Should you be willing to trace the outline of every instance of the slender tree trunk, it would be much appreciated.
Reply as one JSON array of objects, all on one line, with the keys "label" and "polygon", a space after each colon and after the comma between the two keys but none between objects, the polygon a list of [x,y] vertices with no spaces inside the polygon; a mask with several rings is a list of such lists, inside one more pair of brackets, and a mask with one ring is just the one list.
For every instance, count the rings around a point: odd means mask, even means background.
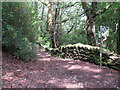
[{"label": "slender tree trunk", "polygon": [[54,17],[54,27],[55,31],[54,29],[55,37],[55,48],[58,48],[59,46],[59,38],[60,26],[59,28],[60,25],[56,23],[59,22],[60,22],[60,11],[59,4],[59,0],[56,2],[56,5]]},{"label": "slender tree trunk", "polygon": [[53,1],[49,0],[48,9],[48,20],[49,30],[51,35],[50,39],[51,37],[51,44],[52,48],[55,48],[54,39],[55,41],[54,32],[54,27],[53,23],[52,10],[52,2]]},{"label": "slender tree trunk", "polygon": [[[43,21],[44,9],[45,8],[44,5],[45,4],[43,4],[41,16],[41,21]],[[41,23],[40,26],[41,31],[43,32],[43,28],[41,27],[43,27],[43,23]]]},{"label": "slender tree trunk", "polygon": [[57,26],[56,22],[57,22],[59,10],[58,12],[58,6],[59,2],[56,2],[56,7],[54,13],[54,45],[56,49],[58,47],[58,43],[59,43],[57,35],[58,33]]},{"label": "slender tree trunk", "polygon": [[118,33],[117,40],[117,53],[120,54],[120,20],[119,18],[118,24],[117,35]]},{"label": "slender tree trunk", "polygon": [[58,24],[57,31],[58,29],[57,33],[58,31],[57,36],[59,41],[58,44],[58,48],[61,44],[60,40],[61,32],[62,23],[60,23],[62,20],[62,8],[59,8],[58,19],[59,23]]}]

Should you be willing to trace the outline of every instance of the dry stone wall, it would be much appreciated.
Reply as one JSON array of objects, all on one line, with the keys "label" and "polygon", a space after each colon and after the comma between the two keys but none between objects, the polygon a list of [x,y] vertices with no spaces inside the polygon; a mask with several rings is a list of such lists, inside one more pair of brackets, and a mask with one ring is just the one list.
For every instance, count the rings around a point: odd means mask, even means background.
[{"label": "dry stone wall", "polygon": [[[79,60],[88,61],[96,64],[100,64],[99,60],[100,58],[99,56],[100,52],[100,48],[98,47],[96,47],[88,45],[83,45],[85,44],[77,43],[79,44],[69,45],[61,46],[61,47],[53,49],[54,48],[46,48],[46,51],[50,52],[52,55],[59,56],[63,58],[68,58],[76,60]],[[101,51],[103,51],[102,55],[103,55],[102,61],[104,62],[101,64],[111,67],[116,67],[114,68],[118,70],[120,69],[120,65],[119,60],[120,62],[120,57],[116,58],[111,58],[111,56],[114,56],[112,55],[114,54],[109,51],[104,49]]]}]

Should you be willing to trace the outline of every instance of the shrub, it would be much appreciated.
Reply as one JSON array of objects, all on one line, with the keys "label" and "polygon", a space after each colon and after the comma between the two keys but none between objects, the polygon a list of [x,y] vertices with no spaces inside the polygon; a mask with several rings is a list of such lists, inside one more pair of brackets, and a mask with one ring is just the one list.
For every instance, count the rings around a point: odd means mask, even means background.
[{"label": "shrub", "polygon": [[2,48],[3,48],[2,50],[11,54],[15,56],[13,57],[18,57],[23,60],[27,61],[31,59],[35,59],[36,57],[35,50],[33,50],[34,44],[36,42],[38,35],[38,24],[37,26],[38,22],[37,19],[35,15],[36,15],[34,11],[34,8],[29,5],[32,3],[18,2],[5,2],[1,5],[3,5],[2,12],[2,23],[3,27],[1,28],[3,28],[2,33]]}]

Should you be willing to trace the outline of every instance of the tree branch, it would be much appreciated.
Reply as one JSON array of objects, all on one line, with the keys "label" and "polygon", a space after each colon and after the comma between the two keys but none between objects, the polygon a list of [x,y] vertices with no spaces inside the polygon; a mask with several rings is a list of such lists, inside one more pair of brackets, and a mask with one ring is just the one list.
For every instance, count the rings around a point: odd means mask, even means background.
[{"label": "tree branch", "polygon": [[70,33],[75,25],[74,22],[70,29],[67,33],[68,35]]},{"label": "tree branch", "polygon": [[[76,18],[76,16],[74,17],[68,18],[60,22],[56,22],[56,24],[67,22],[69,20]],[[85,14],[83,13],[79,15],[77,16],[79,17],[83,15]]]},{"label": "tree branch", "polygon": [[[43,5],[48,6],[48,3],[46,3],[42,1],[40,1]],[[38,0],[38,1],[39,1],[40,0]]]},{"label": "tree branch", "polygon": [[94,18],[99,15],[102,14],[108,10],[113,4],[114,3],[116,2],[111,2],[110,4],[105,7],[102,11],[100,11],[93,16]]},{"label": "tree branch", "polygon": [[66,8],[71,7],[80,2],[76,2],[72,4],[68,4],[67,6],[60,7],[62,8]]}]

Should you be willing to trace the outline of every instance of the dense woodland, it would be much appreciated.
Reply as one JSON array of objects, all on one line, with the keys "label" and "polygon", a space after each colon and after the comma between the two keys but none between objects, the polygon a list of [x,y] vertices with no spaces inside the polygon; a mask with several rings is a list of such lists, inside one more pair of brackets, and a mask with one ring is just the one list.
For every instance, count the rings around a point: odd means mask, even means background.
[{"label": "dense woodland", "polygon": [[2,82],[2,88],[33,88],[48,89],[52,90],[58,88],[85,88],[86,90],[90,88],[94,88],[97,90],[97,88],[116,90],[120,89],[120,28],[120,2],[95,2],[98,0],[93,0],[94,2],[75,2],[74,0],[71,2],[60,2],[59,0],[55,0],[55,3],[51,0],[31,0],[31,2],[2,2],[2,70],[1,74]]},{"label": "dense woodland", "polygon": [[35,51],[36,51],[38,45],[41,47],[46,47],[57,48],[64,45],[82,43],[82,44],[86,44],[94,46],[99,46],[98,33],[99,30],[101,25],[109,28],[109,35],[106,40],[106,41],[103,42],[104,44],[103,48],[110,50],[110,51],[115,53],[120,54],[120,6],[120,2],[59,2],[59,0],[55,1],[57,2],[53,2],[50,0],[43,2],[40,1],[36,2],[35,1],[31,2],[3,2],[2,5],[2,50],[11,54],[15,57],[13,58],[19,58],[26,61],[28,60],[35,59],[36,57]]}]

